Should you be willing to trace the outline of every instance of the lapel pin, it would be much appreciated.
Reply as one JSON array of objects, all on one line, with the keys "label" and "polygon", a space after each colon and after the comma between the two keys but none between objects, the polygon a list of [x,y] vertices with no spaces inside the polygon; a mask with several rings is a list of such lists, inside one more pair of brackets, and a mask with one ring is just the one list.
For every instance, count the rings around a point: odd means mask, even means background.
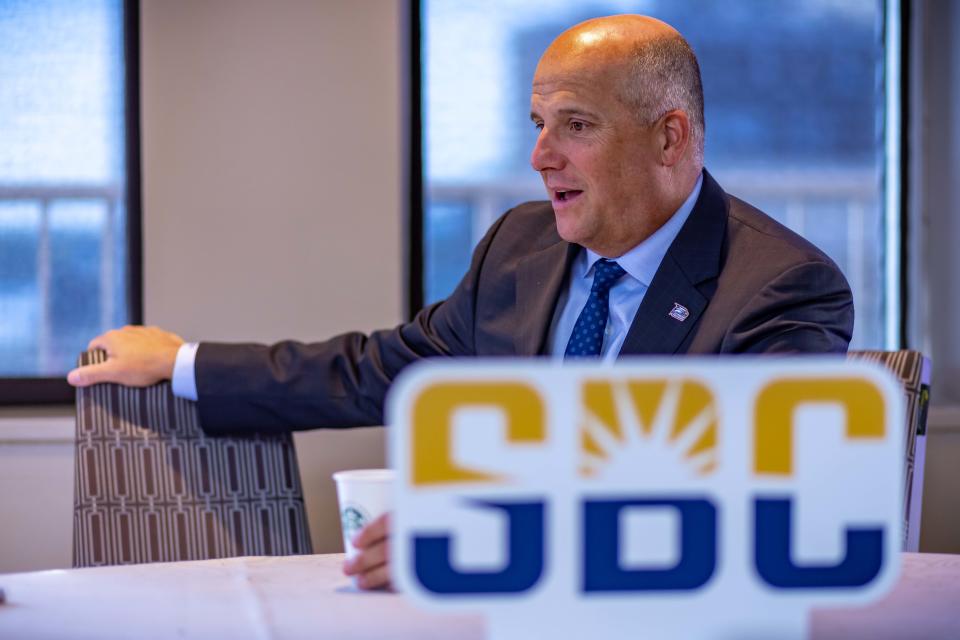
[{"label": "lapel pin", "polygon": [[688,309],[684,306],[678,303],[674,302],[673,308],[671,310],[668,314],[670,317],[680,322],[685,321],[689,317],[690,313]]}]

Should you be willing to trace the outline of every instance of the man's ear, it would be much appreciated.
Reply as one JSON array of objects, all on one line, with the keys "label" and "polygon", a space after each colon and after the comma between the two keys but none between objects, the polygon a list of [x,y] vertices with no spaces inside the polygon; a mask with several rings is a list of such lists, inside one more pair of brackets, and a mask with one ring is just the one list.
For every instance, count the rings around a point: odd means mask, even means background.
[{"label": "man's ear", "polygon": [[659,121],[659,127],[661,134],[661,146],[660,151],[661,161],[664,166],[672,167],[682,159],[690,141],[691,128],[689,118],[684,111],[677,109],[665,114]]}]

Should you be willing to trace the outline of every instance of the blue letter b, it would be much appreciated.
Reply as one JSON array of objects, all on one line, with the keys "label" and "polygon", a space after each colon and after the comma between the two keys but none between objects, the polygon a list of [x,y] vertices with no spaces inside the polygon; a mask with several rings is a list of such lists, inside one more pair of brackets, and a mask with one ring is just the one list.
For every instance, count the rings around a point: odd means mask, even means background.
[{"label": "blue letter b", "polygon": [[[583,570],[584,581],[583,587],[586,592],[678,590],[693,590],[705,584],[712,577],[716,564],[716,508],[706,499],[665,499],[644,500],[589,500],[584,503],[583,537],[584,541]],[[620,513],[627,508],[657,508],[670,507],[676,510],[680,518],[680,558],[675,566],[663,569],[622,568],[620,561]]]}]

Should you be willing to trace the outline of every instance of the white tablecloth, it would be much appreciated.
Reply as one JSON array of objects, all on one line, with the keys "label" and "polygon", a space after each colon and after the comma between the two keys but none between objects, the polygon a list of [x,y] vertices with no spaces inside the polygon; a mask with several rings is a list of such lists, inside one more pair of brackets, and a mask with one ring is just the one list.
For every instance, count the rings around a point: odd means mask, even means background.
[{"label": "white tablecloth", "polygon": [[[340,572],[341,555],[321,555],[276,558],[252,557],[209,561],[67,570],[0,575],[0,587],[6,591],[7,604],[0,606],[0,639],[86,638],[107,640],[116,638],[255,639],[322,638],[377,640],[393,638],[416,639],[448,638],[466,640],[483,638],[484,624],[474,616],[441,616],[418,611],[399,594],[380,592],[358,592]],[[905,553],[902,576],[895,590],[881,602],[862,609],[815,613],[813,623],[813,638],[960,639],[960,556]]]}]

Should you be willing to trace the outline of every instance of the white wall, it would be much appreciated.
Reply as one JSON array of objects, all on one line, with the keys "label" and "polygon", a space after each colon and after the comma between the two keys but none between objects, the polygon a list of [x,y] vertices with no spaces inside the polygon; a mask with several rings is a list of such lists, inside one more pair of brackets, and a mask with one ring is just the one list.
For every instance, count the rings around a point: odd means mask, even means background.
[{"label": "white wall", "polygon": [[933,357],[932,403],[960,407],[960,281],[960,179],[960,36],[960,5],[952,0],[924,0],[914,5],[911,87],[914,109],[911,114],[909,186],[911,190],[910,250],[913,257],[908,299],[910,312],[911,343]]},{"label": "white wall", "polygon": [[0,572],[22,571],[70,566],[73,517],[74,453],[74,424],[72,407],[57,408],[5,408],[0,414]]},{"label": "white wall", "polygon": [[[402,316],[403,212],[400,79],[403,75],[399,3],[394,0],[264,2],[260,0],[154,0],[143,3],[141,39],[145,321],[176,331],[188,339],[273,341],[284,338],[314,340],[347,330],[368,330],[398,323]],[[383,465],[382,428],[346,432],[311,432],[296,436],[315,551],[340,551],[339,526],[330,475],[335,469]]]},{"label": "white wall", "polygon": [[315,339],[348,329],[370,329],[401,320],[402,280],[400,106],[401,49],[398,8],[395,0],[264,2],[260,0],[152,0],[142,6],[142,88],[144,203],[145,313],[147,321],[179,331],[188,338],[273,340],[288,337]]},{"label": "white wall", "polygon": [[909,115],[908,188],[910,193],[908,247],[911,258],[907,292],[909,343],[932,358],[933,371],[927,469],[921,549],[960,553],[960,501],[957,490],[960,485],[960,353],[960,197],[960,35],[960,4],[952,0],[919,0],[912,3],[910,87],[912,109]]}]

